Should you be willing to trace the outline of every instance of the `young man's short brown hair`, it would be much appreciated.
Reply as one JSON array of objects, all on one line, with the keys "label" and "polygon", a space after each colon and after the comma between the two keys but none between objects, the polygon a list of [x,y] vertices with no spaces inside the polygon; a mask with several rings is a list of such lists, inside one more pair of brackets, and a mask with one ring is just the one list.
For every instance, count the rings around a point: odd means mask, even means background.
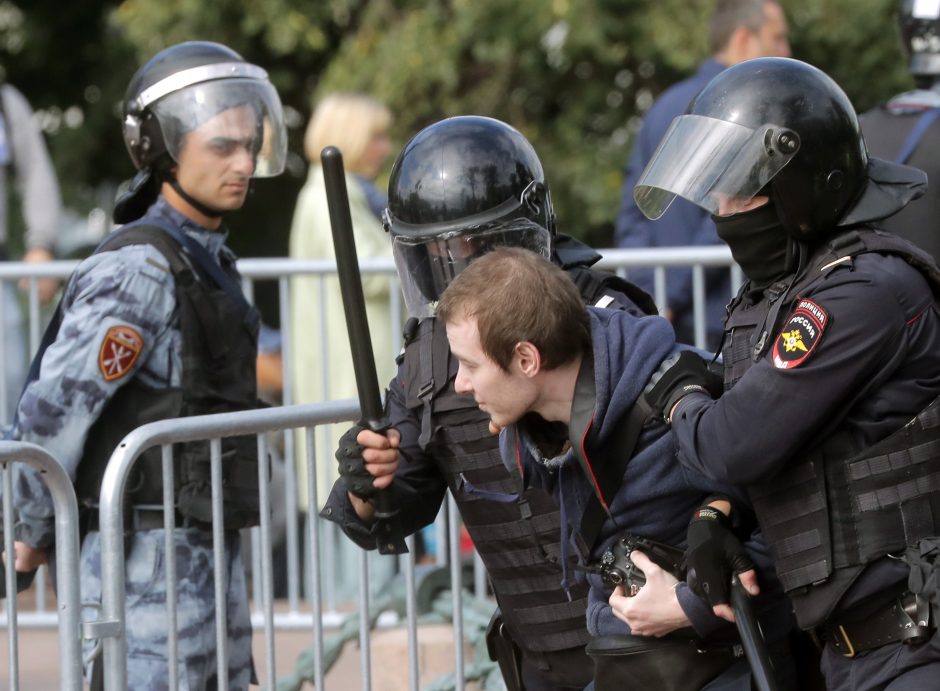
[{"label": "young man's short brown hair", "polygon": [[483,352],[504,370],[508,370],[517,344],[526,340],[536,346],[541,354],[543,368],[551,369],[571,361],[591,348],[589,317],[578,289],[564,270],[531,251],[513,247],[499,247],[476,260],[452,281],[443,294],[437,308],[436,316],[446,323],[469,317],[476,318]]}]

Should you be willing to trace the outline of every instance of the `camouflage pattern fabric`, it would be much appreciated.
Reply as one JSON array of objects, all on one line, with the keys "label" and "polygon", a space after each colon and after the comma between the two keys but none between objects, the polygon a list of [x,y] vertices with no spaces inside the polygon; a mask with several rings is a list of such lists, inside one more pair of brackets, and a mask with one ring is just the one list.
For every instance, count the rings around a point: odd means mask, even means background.
[{"label": "camouflage pattern fabric", "polygon": [[[40,445],[59,460],[74,481],[88,432],[111,397],[122,386],[132,379],[156,389],[179,386],[181,374],[181,344],[173,280],[163,255],[150,245],[134,245],[88,257],[76,270],[62,297],[63,319],[57,338],[45,352],[39,378],[28,385],[18,405],[18,421],[12,438]],[[19,515],[16,538],[36,547],[47,547],[53,540],[53,506],[48,491],[36,472],[23,464],[14,465],[16,507]],[[145,217],[156,216],[178,227],[206,247],[214,258],[229,251],[224,245],[226,233],[208,231],[184,219],[160,198]]]},{"label": "camouflage pattern fabric", "polygon": [[[44,353],[38,378],[28,384],[20,400],[13,438],[40,445],[58,459],[74,482],[89,432],[112,396],[131,379],[157,390],[180,387],[182,345],[173,279],[163,255],[150,245],[132,245],[90,256],[76,270],[62,295],[62,321],[56,338]],[[168,688],[166,588],[163,530],[135,532],[126,543],[126,600],[129,688],[154,690]],[[216,689],[214,571],[211,534],[199,528],[178,528],[176,534],[180,690]],[[227,535],[226,569],[229,646],[229,689],[247,689],[250,675],[250,627],[244,569],[235,532]],[[18,516],[16,539],[41,549],[51,546],[54,537],[53,504],[47,488],[36,471],[24,464],[14,464],[14,498]],[[161,196],[144,216],[174,225],[205,247],[211,256],[235,259],[225,244],[227,232],[211,232],[191,222],[170,207]],[[99,534],[89,533],[82,546],[80,582],[85,619],[97,619],[101,597]],[[90,654],[96,643],[88,641],[85,654]]]},{"label": "camouflage pattern fabric", "polygon": [[[169,688],[167,631],[165,530],[136,532],[129,542],[126,555],[126,621],[128,664],[128,688],[137,691],[159,691]],[[175,533],[176,559],[178,691],[206,691],[218,688],[216,651],[214,569],[211,532],[196,528],[176,528]],[[228,627],[228,690],[248,689],[251,675],[251,631],[247,589],[238,532],[226,534],[225,578],[227,583],[225,607]],[[95,531],[86,537],[81,550],[81,593],[83,622],[100,619],[101,587],[100,535]],[[90,679],[92,661],[101,652],[98,640],[86,640],[83,645],[86,678]]]}]

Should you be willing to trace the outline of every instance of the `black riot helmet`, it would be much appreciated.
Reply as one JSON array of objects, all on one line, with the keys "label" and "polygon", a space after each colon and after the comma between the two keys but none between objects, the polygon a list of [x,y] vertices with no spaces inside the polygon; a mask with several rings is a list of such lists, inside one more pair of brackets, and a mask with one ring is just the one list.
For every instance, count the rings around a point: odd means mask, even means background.
[{"label": "black riot helmet", "polygon": [[868,157],[855,112],[846,94],[829,76],[809,64],[786,58],[760,58],[736,64],[720,73],[692,100],[685,114],[675,119],[634,189],[634,198],[645,216],[659,218],[677,194],[719,216],[732,214],[758,194],[770,196],[783,227],[797,240],[811,240],[830,234],[836,227],[883,218],[901,209],[919,191],[925,177],[920,171]]},{"label": "black riot helmet", "polygon": [[940,76],[940,4],[932,2],[920,2],[916,0],[901,0],[899,10],[899,27],[903,43],[910,60],[909,70],[912,75],[932,81]]},{"label": "black riot helmet", "polygon": [[[252,145],[255,158],[252,177],[270,177],[282,172],[286,158],[287,139],[280,100],[264,69],[246,62],[237,52],[221,44],[202,41],[189,41],[165,48],[136,71],[127,89],[124,106],[123,135],[130,158],[139,172],[116,205],[115,220],[122,223],[139,217],[156,196],[161,180],[173,180],[170,171],[177,161],[187,134],[224,111],[247,106],[253,113],[255,131]],[[210,215],[219,215],[182,191],[178,190],[193,206]]]},{"label": "black riot helmet", "polygon": [[542,166],[534,149],[520,132],[497,119],[475,116],[457,116],[429,125],[406,144],[392,167],[384,223],[392,238],[394,255],[409,312],[414,317],[430,316],[437,300],[450,281],[472,261],[496,246],[519,246],[550,256],[554,224],[554,213]]}]

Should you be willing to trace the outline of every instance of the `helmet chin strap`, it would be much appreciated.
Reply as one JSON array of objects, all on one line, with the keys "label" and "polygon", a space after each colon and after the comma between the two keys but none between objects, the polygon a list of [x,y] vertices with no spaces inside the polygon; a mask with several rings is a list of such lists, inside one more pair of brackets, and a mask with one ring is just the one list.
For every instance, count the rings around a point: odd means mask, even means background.
[{"label": "helmet chin strap", "polygon": [[179,182],[174,175],[167,173],[166,179],[174,190],[190,205],[201,213],[210,218],[220,218],[225,212],[210,207],[197,200],[183,190]]}]

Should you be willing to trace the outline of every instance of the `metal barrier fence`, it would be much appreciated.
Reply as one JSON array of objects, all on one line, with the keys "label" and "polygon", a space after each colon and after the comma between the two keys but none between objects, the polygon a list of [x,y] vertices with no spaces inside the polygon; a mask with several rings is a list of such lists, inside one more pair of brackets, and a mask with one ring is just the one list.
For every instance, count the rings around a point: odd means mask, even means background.
[{"label": "metal barrier fence", "polygon": [[[629,278],[630,269],[654,268],[654,300],[662,307],[666,300],[666,268],[691,267],[693,274],[692,286],[695,344],[701,347],[705,342],[705,268],[727,267],[731,276],[732,293],[726,296],[729,300],[742,282],[742,274],[733,260],[727,247],[719,246],[634,249],[604,249],[598,267],[613,271]],[[326,277],[335,275],[335,263],[331,260],[257,258],[239,260],[238,266],[243,275],[246,293],[252,298],[256,282],[277,281],[279,301],[279,322],[283,325],[290,323],[290,278],[296,276],[319,276],[321,296]],[[25,333],[28,353],[35,352],[42,334],[42,311],[39,301],[37,279],[47,277],[65,279],[77,265],[78,261],[57,261],[41,264],[18,262],[0,262],[0,286],[14,285],[22,279],[27,280]],[[398,287],[397,275],[393,261],[388,259],[361,259],[363,276],[378,274],[387,276],[390,284],[390,304],[391,324],[403,323],[403,304]],[[284,403],[292,403],[289,339],[284,340]],[[12,416],[8,400],[5,377],[0,377],[0,424],[9,422]],[[394,357],[401,345],[401,334],[394,326],[389,336],[389,355]],[[6,367],[8,360],[4,340],[0,338],[0,367]],[[0,324],[5,324],[7,305],[0,299]],[[376,357],[383,357],[383,353],[376,353]]]},{"label": "metal barrier fence", "polygon": [[[175,545],[172,531],[174,512],[173,443],[207,441],[210,447],[216,616],[217,669],[218,688],[228,688],[227,634],[224,573],[224,530],[222,502],[221,439],[225,437],[253,434],[355,419],[359,408],[353,401],[288,407],[160,421],[142,426],[125,438],[110,459],[102,482],[99,523],[102,543],[102,620],[86,625],[86,632],[103,640],[105,689],[118,691],[127,688],[126,641],[122,633],[125,618],[124,555],[124,492],[128,476],[141,453],[151,447],[160,446],[162,454],[166,540],[166,566],[171,688],[176,688],[176,657],[177,639],[175,589]],[[264,437],[258,436],[259,469],[262,614],[265,638],[267,688],[274,689],[274,627],[270,521],[271,509],[267,471],[267,452]],[[316,587],[313,593],[312,621],[315,639],[322,639],[322,608]],[[316,497],[315,447],[308,447],[310,489]],[[307,514],[312,535],[316,535],[318,515],[312,510]],[[317,570],[315,549],[310,555],[312,573]],[[367,606],[368,596],[362,602]]]},{"label": "metal barrier fence", "polygon": [[[25,463],[41,472],[52,497],[55,513],[55,559],[58,585],[57,602],[59,641],[59,665],[60,687],[63,691],[80,691],[82,686],[81,657],[79,627],[80,617],[78,507],[71,480],[57,460],[39,446],[26,443],[0,441],[0,458],[2,478],[4,553],[13,555],[13,504],[6,499],[12,496],[12,463]],[[17,611],[17,597],[6,597],[6,609],[3,624],[8,628],[8,646],[10,687],[16,690],[19,686]],[[7,594],[16,594],[16,579],[12,559],[8,559],[4,568],[5,590]]]},{"label": "metal barrier fence", "polygon": [[[80,626],[78,507],[70,479],[55,459],[36,445],[17,442],[0,442],[3,482],[5,551],[12,553],[13,519],[11,470],[12,462],[27,462],[44,473],[55,503],[58,625],[60,646],[60,688],[70,691],[82,689],[80,638],[102,639],[105,658],[105,689],[119,691],[127,690],[124,596],[124,544],[123,495],[127,478],[141,453],[154,445],[162,448],[164,487],[173,487],[172,443],[205,440],[210,446],[213,493],[215,574],[225,573],[220,561],[223,531],[219,486],[221,478],[220,440],[227,436],[257,434],[259,459],[267,454],[264,433],[305,427],[309,436],[318,424],[356,419],[359,407],[353,400],[161,421],[137,429],[125,439],[113,455],[103,482],[99,520],[102,543],[102,599],[101,618]],[[273,606],[270,514],[271,506],[267,481],[260,481],[261,526],[257,529],[260,545],[257,556],[262,568],[253,571],[260,597],[260,623],[265,646],[265,688],[275,689],[274,632],[277,624]],[[314,653],[314,679],[318,688],[324,688],[323,644],[326,617],[316,574],[309,611],[293,610],[280,615],[289,628],[305,625],[311,630]],[[369,648],[370,601],[368,564],[363,551],[360,561],[359,636],[363,688],[371,688],[371,664]],[[415,568],[413,551],[404,557],[409,654],[409,689],[418,689],[417,623],[415,613]],[[17,612],[16,598],[9,598],[5,624],[9,631],[10,688],[19,689]],[[221,578],[216,578],[216,603],[220,688],[227,688],[225,608],[218,605],[226,590]],[[174,594],[169,574],[176,572],[169,531],[165,563],[167,580],[169,648],[175,650],[177,641]],[[320,555],[317,542],[319,516],[311,511],[307,516],[314,545],[309,555],[313,575]],[[461,612],[459,560],[454,552],[455,574],[451,578],[454,612]],[[316,492],[315,445],[308,445],[309,491]],[[15,577],[10,560],[5,570],[7,592],[16,592]],[[168,526],[173,524],[173,495],[165,494],[165,515]],[[449,525],[456,545],[456,513],[451,511]],[[457,646],[455,669],[463,670],[462,648]],[[458,614],[455,639],[462,640],[462,629]],[[259,481],[266,477],[266,465],[260,464]]]},{"label": "metal barrier fence", "polygon": [[[301,427],[306,429],[307,496],[316,497],[318,485],[332,485],[333,476],[317,477],[315,425],[353,419],[357,411],[354,403],[333,402],[155,423],[133,432],[112,459],[102,492],[101,526],[112,526],[103,534],[103,577],[107,578],[101,621],[85,627],[85,634],[103,637],[108,689],[124,689],[122,639],[114,634],[123,609],[123,586],[115,583],[122,571],[124,546],[121,538],[121,491],[135,457],[149,446],[163,446],[165,455],[173,442],[212,438],[210,448],[214,469],[219,461],[219,438],[235,434],[258,434]],[[313,637],[316,688],[323,689],[323,626],[339,626],[345,619],[331,594],[331,581],[344,577],[333,569],[322,584],[319,567],[312,561],[309,571],[313,580],[310,609],[301,606],[301,539],[297,526],[297,505],[293,434],[286,430],[283,439],[286,477],[287,611],[274,614],[271,603],[270,525],[252,531],[253,623],[265,631],[267,687],[274,687],[273,630],[311,628]],[[605,250],[598,266],[628,276],[631,268],[654,268],[656,302],[662,306],[666,297],[666,267],[692,266],[696,341],[703,346],[705,337],[705,268],[728,266],[735,290],[742,278],[726,247],[697,247],[648,250]],[[336,273],[332,260],[246,259],[238,261],[250,299],[258,282],[277,280],[281,324],[287,325],[290,312],[290,277],[298,275],[319,275],[321,294],[326,278]],[[14,283],[25,277],[30,282],[26,300],[28,352],[35,352],[41,336],[41,315],[35,279],[48,276],[65,278],[77,262],[55,262],[47,264],[0,263],[0,283]],[[452,498],[448,498],[436,527],[438,545],[447,544],[451,573],[455,641],[463,640],[458,514]],[[409,689],[418,689],[417,633],[414,600],[415,577],[414,539],[408,539],[410,553],[401,558],[408,591],[407,608]],[[371,689],[372,676],[368,634],[369,622],[368,562],[363,552],[359,557],[359,607],[362,685]],[[35,611],[18,613],[21,625],[28,627],[63,627],[60,592],[58,614],[47,610],[42,572],[37,580]],[[326,530],[325,545],[320,545],[319,517],[314,510],[306,513],[310,559],[336,564],[330,557],[336,548],[336,530]],[[362,260],[363,274],[386,274],[391,284],[390,310],[393,324],[401,323],[403,309],[392,260]],[[282,353],[284,365],[283,404],[292,404],[290,340],[284,338]],[[474,564],[473,592],[482,597],[486,591],[485,572],[478,558]],[[456,688],[463,689],[463,647],[455,645]],[[400,332],[389,334],[389,353],[376,352],[376,358],[393,357],[401,347]],[[0,419],[8,421],[11,416],[4,389],[4,377],[0,376]],[[342,328],[341,322],[319,324],[321,332],[328,328]],[[17,629],[12,626],[11,666]],[[259,435],[259,454],[264,452],[266,441]],[[7,364],[0,338],[0,363]],[[63,665],[71,670],[75,663],[63,657]],[[15,605],[8,612],[8,618],[17,619]],[[7,457],[0,445],[0,462]],[[3,323],[3,307],[0,303],[0,323]]]},{"label": "metal barrier fence", "polygon": [[[224,544],[221,491],[221,438],[257,434],[259,460],[267,456],[265,433],[303,427],[311,437],[316,425],[352,420],[359,416],[356,401],[338,401],[161,421],[142,426],[126,437],[111,457],[103,481],[100,502],[102,600],[99,619],[81,625],[83,638],[101,640],[104,657],[104,688],[108,691],[127,690],[125,614],[124,492],[128,478],[143,451],[160,446],[164,488],[173,488],[173,445],[182,442],[204,442],[209,445],[211,467],[218,688],[228,688],[226,617],[223,552]],[[58,594],[61,688],[76,691],[82,688],[79,625],[78,512],[72,483],[57,462],[39,447],[26,443],[1,442],[0,461],[25,461],[47,473],[56,506]],[[265,646],[263,688],[275,689],[275,631],[277,624],[272,593],[271,510],[266,463],[259,464],[261,526],[257,529],[260,545],[257,556],[261,568],[252,572],[262,601],[255,603]],[[313,543],[309,558],[314,579],[309,608],[281,614],[291,628],[304,624],[311,630],[314,668],[310,676],[319,690],[325,688],[324,642],[325,614],[316,569],[320,554],[317,541],[319,516],[309,511],[307,518]],[[167,605],[168,648],[170,652],[170,688],[177,688],[175,663],[178,638],[174,581],[175,551],[171,528],[174,520],[174,498],[171,490],[164,492]],[[417,691],[419,662],[414,543],[409,539],[410,553],[401,557],[405,579],[405,619],[407,628],[408,688]],[[359,626],[360,676],[364,690],[372,688],[372,665],[369,634],[374,616],[369,610],[376,598],[370,593],[368,564],[363,551],[360,559]],[[456,510],[451,499],[448,523],[450,538],[450,583],[454,641],[463,641],[461,566],[458,550]],[[18,689],[16,598],[10,600],[11,689]],[[454,645],[455,688],[462,689],[465,664],[462,645]],[[316,492],[315,445],[307,445],[309,492]],[[12,550],[12,505],[5,500],[6,550]],[[4,498],[12,492],[9,468],[4,466]],[[16,592],[12,563],[6,573],[8,592]]]}]

